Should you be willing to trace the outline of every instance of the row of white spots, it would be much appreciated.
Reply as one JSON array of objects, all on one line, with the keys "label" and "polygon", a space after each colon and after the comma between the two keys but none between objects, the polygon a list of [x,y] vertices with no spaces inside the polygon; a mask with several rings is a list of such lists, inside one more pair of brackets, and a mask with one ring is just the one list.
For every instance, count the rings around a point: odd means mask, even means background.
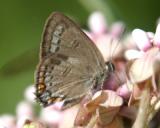
[{"label": "row of white spots", "polygon": [[63,30],[63,26],[62,25],[58,25],[55,29],[54,33],[53,31],[53,36],[51,41],[51,45],[50,52],[55,53],[58,49],[59,48],[58,44],[60,40],[60,35],[62,34]]}]

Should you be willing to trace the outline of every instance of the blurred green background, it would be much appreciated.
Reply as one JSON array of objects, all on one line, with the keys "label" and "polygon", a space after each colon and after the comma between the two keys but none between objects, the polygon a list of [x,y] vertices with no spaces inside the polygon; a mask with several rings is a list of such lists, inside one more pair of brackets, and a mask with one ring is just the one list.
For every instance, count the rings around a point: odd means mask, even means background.
[{"label": "blurred green background", "polygon": [[143,29],[147,31],[154,31],[156,26],[156,22],[160,15],[159,4],[160,6],[160,1],[156,0],[133,0],[135,1],[121,0],[44,0],[13,0],[15,1],[7,0],[1,0],[0,3],[0,114],[5,113],[15,113],[16,104],[23,99],[24,91],[27,86],[34,83],[34,73],[36,65],[38,62],[38,55],[41,37],[41,35],[45,21],[51,12],[56,11],[62,12],[71,17],[84,28],[88,27],[87,26],[87,19],[90,14],[94,11],[98,10],[103,12],[107,19],[109,23],[119,20],[123,21],[126,25],[129,30],[131,30],[136,27]]}]

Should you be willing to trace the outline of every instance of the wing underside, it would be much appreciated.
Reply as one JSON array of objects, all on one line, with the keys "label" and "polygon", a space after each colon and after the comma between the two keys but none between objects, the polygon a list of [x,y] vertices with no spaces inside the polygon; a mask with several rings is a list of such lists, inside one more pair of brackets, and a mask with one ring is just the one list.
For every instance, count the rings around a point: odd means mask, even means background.
[{"label": "wing underside", "polygon": [[64,100],[67,106],[71,106],[79,101],[92,87],[94,83],[94,77],[100,72],[104,71],[105,64],[103,58],[101,54],[96,47],[92,42],[80,29],[77,25],[76,25],[69,19],[65,16],[59,13],[55,13],[50,16],[47,22],[45,27],[42,39],[41,49],[40,62],[37,68],[36,81],[36,93],[38,101],[45,106],[53,103],[60,99],[60,101]]}]

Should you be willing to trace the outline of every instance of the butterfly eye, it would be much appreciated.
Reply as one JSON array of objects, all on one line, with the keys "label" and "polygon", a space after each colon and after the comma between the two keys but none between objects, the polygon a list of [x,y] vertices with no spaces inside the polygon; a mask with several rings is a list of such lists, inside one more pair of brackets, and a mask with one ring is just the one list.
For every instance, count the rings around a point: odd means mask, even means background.
[{"label": "butterfly eye", "polygon": [[115,67],[113,63],[110,61],[109,61],[105,63],[109,72],[114,72],[115,71]]}]

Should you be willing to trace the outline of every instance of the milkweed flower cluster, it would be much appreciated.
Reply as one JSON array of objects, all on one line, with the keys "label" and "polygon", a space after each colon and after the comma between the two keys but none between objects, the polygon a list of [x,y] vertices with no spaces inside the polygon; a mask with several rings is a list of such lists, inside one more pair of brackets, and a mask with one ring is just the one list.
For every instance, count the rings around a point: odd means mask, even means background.
[{"label": "milkweed flower cluster", "polygon": [[160,85],[160,23],[158,23],[155,33],[151,32],[146,32],[138,28],[133,30],[129,36],[129,41],[124,34],[123,36],[124,28],[124,24],[120,22],[113,23],[110,28],[105,18],[102,13],[98,12],[93,12],[90,16],[88,21],[89,31],[83,30],[91,39],[99,49],[103,56],[106,62],[111,61],[115,64],[115,72],[111,73],[110,72],[110,76],[104,84],[103,89],[99,90],[92,96],[86,96],[79,105],[74,106],[64,111],[61,111],[62,104],[55,104],[48,107],[40,109],[39,115],[36,115],[35,110],[36,105],[34,101],[34,90],[33,86],[28,87],[25,92],[25,100],[21,102],[17,105],[16,112],[16,116],[11,115],[9,114],[0,116],[0,127],[5,128],[49,128],[70,128],[74,125],[78,127],[97,128],[126,128],[124,127],[142,128],[146,127],[154,128],[156,123],[157,127],[158,125],[157,120],[152,117],[157,116],[160,106],[160,91],[159,93]]},{"label": "milkweed flower cluster", "polygon": [[[96,92],[94,96],[90,100],[83,104],[81,108],[75,121],[75,124],[83,126],[87,124],[87,122],[89,127],[91,122],[93,128],[121,128],[125,127],[126,123],[122,119],[127,118],[135,124],[129,124],[136,128],[142,128],[149,125],[151,119],[158,110],[160,106],[159,97],[159,92],[160,64],[160,44],[160,24],[158,24],[156,30],[155,34],[151,32],[146,32],[140,29],[134,29],[131,34],[132,40],[136,45],[132,45],[134,49],[128,49],[128,45],[126,45],[123,41],[119,39],[121,34],[123,33],[124,27],[122,24],[118,24],[116,30],[116,37],[112,32],[112,26],[109,32],[105,20],[101,13],[97,12],[91,15],[89,19],[89,24],[91,32],[86,32],[93,41],[97,46],[101,52],[105,60],[106,61],[110,60],[114,60],[115,62],[116,71],[112,74],[112,72],[110,76],[103,86],[103,90]],[[117,40],[120,46],[118,47],[117,54],[113,52],[114,55],[105,52],[109,51],[112,52],[111,50],[115,43],[117,46]],[[91,119],[96,118],[94,122]]]},{"label": "milkweed flower cluster", "polygon": [[[112,57],[120,55],[122,55],[118,53],[122,52],[123,47],[119,44],[117,44],[122,35],[124,31],[124,24],[121,22],[116,22],[111,25],[111,27],[108,27],[107,23],[103,14],[99,12],[96,12],[91,14],[88,20],[88,25],[90,29],[90,31],[84,31],[90,38],[94,42],[101,52],[103,56],[105,61],[107,61]],[[118,45],[118,48],[115,47]]]},{"label": "milkweed flower cluster", "polygon": [[35,105],[38,103],[35,103],[35,96],[34,94],[35,90],[34,85],[32,85],[27,87],[24,93],[24,100],[19,102],[17,105],[16,110],[16,115],[6,114],[0,115],[0,128],[49,128],[64,128],[65,126],[68,127],[72,127],[73,125],[74,120],[73,119],[75,118],[78,107],[76,106],[70,109],[63,111],[60,110],[61,106],[61,104],[55,104],[50,106],[46,108],[41,108],[38,115],[37,113],[36,115],[36,111],[35,109],[39,107]]}]

